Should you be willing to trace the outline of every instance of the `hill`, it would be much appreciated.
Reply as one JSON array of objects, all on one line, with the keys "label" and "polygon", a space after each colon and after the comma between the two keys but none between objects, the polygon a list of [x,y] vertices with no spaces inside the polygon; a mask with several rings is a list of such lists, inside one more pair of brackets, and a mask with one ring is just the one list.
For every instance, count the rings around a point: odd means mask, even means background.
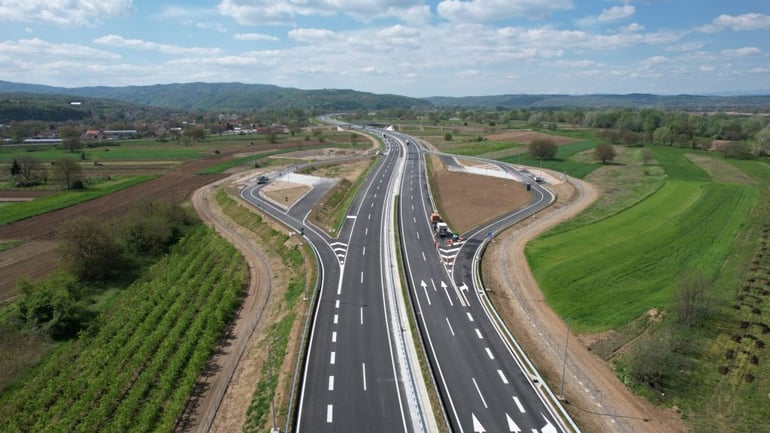
[{"label": "hill", "polygon": [[0,92],[20,92],[40,94],[57,94],[78,97],[103,98],[144,105],[176,109],[212,111],[235,111],[305,109],[326,112],[337,111],[393,109],[420,109],[431,108],[432,104],[427,100],[396,95],[383,95],[343,89],[302,90],[271,85],[232,83],[193,83],[116,87],[89,87],[69,88],[13,83],[0,80]]},{"label": "hill", "polygon": [[732,110],[738,111],[762,109],[770,109],[770,96],[766,95],[711,96],[693,95],[660,95],[635,93],[622,95],[605,94],[583,95],[565,95],[561,94],[539,95],[518,94],[462,97],[431,97],[426,99],[438,107],[511,108],[567,108],[571,107],[590,108],[618,107],[641,108],[682,109],[697,111]]}]

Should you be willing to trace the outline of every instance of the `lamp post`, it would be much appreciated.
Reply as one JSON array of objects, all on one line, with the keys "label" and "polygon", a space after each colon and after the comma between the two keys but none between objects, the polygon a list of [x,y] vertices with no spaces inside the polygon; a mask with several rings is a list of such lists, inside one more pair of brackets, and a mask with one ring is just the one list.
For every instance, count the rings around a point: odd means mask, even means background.
[{"label": "lamp post", "polygon": [[564,392],[563,392],[565,376],[568,351],[569,336],[570,332],[568,323],[565,317],[566,333],[565,346],[564,350],[563,363],[560,385],[559,397],[563,400],[565,400]]},{"label": "lamp post", "polygon": [[269,337],[268,340],[268,361],[267,359],[269,375],[270,397],[270,405],[272,420],[272,424],[271,433],[278,433],[279,431],[276,427],[276,418],[275,414],[274,393],[273,378],[272,369],[272,342],[278,338],[276,337]]}]

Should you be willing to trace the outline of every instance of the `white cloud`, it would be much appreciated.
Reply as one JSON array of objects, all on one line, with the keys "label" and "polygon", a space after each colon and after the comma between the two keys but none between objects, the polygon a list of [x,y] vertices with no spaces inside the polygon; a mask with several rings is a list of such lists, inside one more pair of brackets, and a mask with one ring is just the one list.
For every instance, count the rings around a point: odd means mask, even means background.
[{"label": "white cloud", "polygon": [[665,47],[666,51],[675,52],[681,52],[694,51],[703,48],[704,44],[700,42],[689,42],[691,43],[686,43]]},{"label": "white cloud", "polygon": [[757,55],[761,53],[759,49],[755,47],[741,47],[743,48],[731,49],[725,49],[721,51],[722,55],[733,57],[742,57],[746,56]]},{"label": "white cloud", "polygon": [[234,35],[234,39],[244,41],[279,41],[279,38],[272,35],[260,33],[239,33]]},{"label": "white cloud", "polygon": [[450,21],[477,22],[495,21],[513,17],[533,18],[537,19],[544,18],[557,11],[572,9],[572,0],[553,0],[547,1],[533,0],[443,0],[437,6],[437,11],[440,16]]},{"label": "white cloud", "polygon": [[0,54],[15,56],[22,58],[36,59],[82,59],[90,62],[95,59],[102,60],[112,60],[119,59],[120,56],[106,51],[98,50],[86,46],[66,43],[56,44],[35,38],[33,39],[25,39],[17,41],[6,41],[0,42]]},{"label": "white cloud", "polygon": [[143,50],[157,51],[165,54],[206,55],[211,55],[219,53],[219,49],[215,48],[186,47],[182,47],[166,44],[160,44],[153,42],[144,41],[139,39],[127,39],[117,35],[107,35],[94,39],[93,43],[115,47]]},{"label": "white cloud", "polygon": [[281,1],[269,0],[221,0],[218,6],[219,14],[233,18],[237,23],[254,25],[263,24],[279,25],[294,24],[297,17],[318,16],[346,15],[361,21],[369,21],[374,18],[389,17],[394,17],[407,22],[427,22],[430,15],[430,8],[421,0],[285,0]]},{"label": "white cloud", "polygon": [[125,15],[133,9],[132,0],[78,0],[62,1],[40,0],[0,0],[0,20],[12,21],[49,23],[64,26],[88,26],[108,18]]},{"label": "white cloud", "polygon": [[603,10],[598,17],[597,20],[601,23],[623,20],[633,16],[636,11],[635,7],[632,5],[626,4],[622,6],[614,6],[608,9]]},{"label": "white cloud", "polygon": [[642,25],[635,22],[620,28],[619,30],[624,33],[633,33],[643,31],[646,27]]},{"label": "white cloud", "polygon": [[749,13],[735,16],[723,14],[714,19],[711,23],[700,27],[695,30],[707,33],[718,32],[728,28],[734,31],[746,31],[753,30],[770,29],[770,15],[755,13]]},{"label": "white cloud", "polygon": [[770,69],[762,67],[757,67],[752,69],[748,72],[755,73],[762,73],[762,74],[770,72]]},{"label": "white cloud", "polygon": [[333,31],[326,29],[319,29],[301,28],[299,29],[293,29],[288,32],[289,38],[300,42],[312,43],[322,41],[328,41],[338,39],[338,35]]},{"label": "white cloud", "polygon": [[702,72],[712,72],[716,69],[714,67],[705,65],[703,65],[699,67],[698,70]]}]

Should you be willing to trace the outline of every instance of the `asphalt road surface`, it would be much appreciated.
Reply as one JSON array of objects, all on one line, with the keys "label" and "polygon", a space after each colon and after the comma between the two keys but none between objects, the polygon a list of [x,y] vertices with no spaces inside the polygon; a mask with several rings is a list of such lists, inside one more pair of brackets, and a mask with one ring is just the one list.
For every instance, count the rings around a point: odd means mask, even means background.
[{"label": "asphalt road surface", "polygon": [[[551,193],[533,183],[532,199],[528,206],[494,224],[472,233],[463,241],[451,242],[434,234],[429,218],[433,208],[426,181],[423,155],[412,138],[402,137],[412,143],[407,146],[406,176],[402,186],[400,215],[402,247],[415,310],[433,371],[451,428],[456,432],[537,432],[548,433],[566,431],[537,388],[541,386],[527,372],[484,308],[473,278],[473,259],[484,238],[550,204]],[[525,176],[517,174],[523,182],[528,180]]]},{"label": "asphalt road surface", "polygon": [[362,186],[337,238],[330,238],[306,222],[306,217],[313,205],[325,192],[322,184],[289,209],[285,210],[261,198],[258,192],[262,185],[253,184],[243,189],[241,196],[298,232],[302,230],[316,252],[320,262],[321,284],[303,377],[296,427],[296,432],[413,432],[413,425],[392,338],[389,332],[391,317],[386,309],[383,262],[384,206],[399,152],[387,152],[380,159],[372,173]]}]

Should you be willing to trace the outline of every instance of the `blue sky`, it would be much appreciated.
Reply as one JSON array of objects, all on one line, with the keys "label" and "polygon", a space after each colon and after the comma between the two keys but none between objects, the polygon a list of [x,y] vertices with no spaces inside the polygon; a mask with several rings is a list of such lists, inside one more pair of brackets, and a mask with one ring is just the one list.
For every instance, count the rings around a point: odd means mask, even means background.
[{"label": "blue sky", "polygon": [[512,93],[614,93],[705,94],[762,90],[770,94],[770,1],[766,0],[337,0],[153,0],[0,0],[0,80],[70,87],[142,85],[192,81],[260,83],[307,89],[338,88],[421,97],[484,95]]}]

